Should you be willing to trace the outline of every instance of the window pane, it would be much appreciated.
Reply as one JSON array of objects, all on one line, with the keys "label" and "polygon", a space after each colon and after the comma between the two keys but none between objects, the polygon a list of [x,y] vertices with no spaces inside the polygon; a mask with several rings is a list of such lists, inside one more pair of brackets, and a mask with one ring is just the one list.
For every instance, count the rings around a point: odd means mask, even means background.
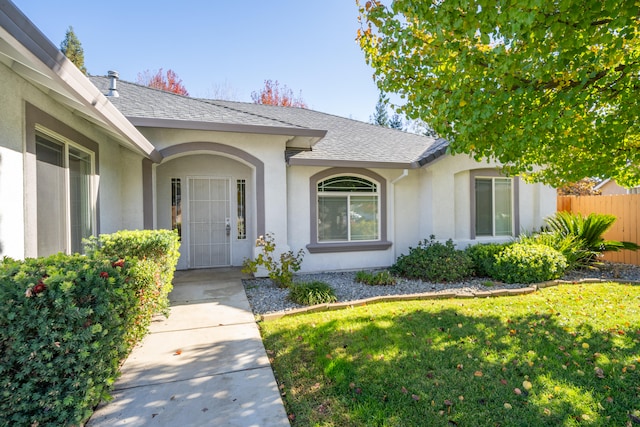
[{"label": "window pane", "polygon": [[492,220],[493,216],[492,211],[492,179],[475,179],[475,200],[476,220],[475,218],[476,235],[481,236],[489,236],[493,235],[493,229]]},{"label": "window pane", "polygon": [[69,147],[69,181],[70,203],[70,215],[71,253],[79,253],[83,251],[82,239],[87,238],[92,235],[92,225],[93,219],[91,202],[91,157],[88,153]]},{"label": "window pane", "polygon": [[60,252],[66,251],[66,222],[65,207],[66,203],[65,190],[65,172],[64,168],[53,165],[48,162],[38,160],[36,164],[37,186],[37,253],[38,257],[48,256]]},{"label": "window pane", "polygon": [[45,162],[52,165],[60,167],[64,167],[63,161],[64,149],[63,145],[46,139],[36,134],[36,159],[39,161]]},{"label": "window pane", "polygon": [[330,178],[318,184],[318,191],[323,192],[376,192],[377,188],[376,184],[362,178],[349,176],[340,176],[338,177]]},{"label": "window pane", "polygon": [[378,240],[378,200],[377,196],[351,196],[350,201],[351,241],[365,240]]},{"label": "window pane", "polygon": [[495,197],[495,236],[512,236],[512,213],[511,190],[511,179],[506,179],[495,179],[494,183]]},{"label": "window pane", "polygon": [[318,199],[318,241],[348,241],[347,207],[348,201],[347,197],[326,197],[320,196]]}]

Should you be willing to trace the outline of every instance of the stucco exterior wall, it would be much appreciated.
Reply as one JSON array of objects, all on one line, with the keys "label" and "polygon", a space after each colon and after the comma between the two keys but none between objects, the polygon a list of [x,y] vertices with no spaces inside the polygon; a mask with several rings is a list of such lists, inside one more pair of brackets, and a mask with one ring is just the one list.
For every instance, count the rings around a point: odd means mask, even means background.
[{"label": "stucco exterior wall", "polygon": [[[287,168],[284,156],[287,137],[281,136],[247,134],[193,130],[154,128],[140,128],[141,133],[161,152],[189,145],[196,147],[197,151],[186,151],[179,154],[182,158],[169,157],[161,164],[157,166],[155,175],[156,189],[154,199],[154,208],[157,213],[155,227],[162,228],[167,226],[167,218],[160,213],[162,206],[167,203],[166,194],[160,194],[160,182],[167,182],[168,172],[175,173],[188,170],[193,172],[183,173],[184,176],[197,174],[247,180],[248,225],[246,241],[235,242],[232,253],[233,265],[241,265],[243,260],[255,252],[255,242],[261,228],[259,223],[263,222],[264,232],[271,233],[275,236],[278,248],[285,250],[289,249],[287,215]],[[248,156],[259,159],[262,164],[262,177],[257,176],[257,167],[246,160]],[[258,204],[258,197],[264,198],[264,214],[259,213]],[[204,164],[196,160],[192,169],[189,161],[205,156]],[[229,147],[233,147],[235,154],[220,152]],[[184,269],[184,260],[179,266]]]},{"label": "stucco exterior wall", "polygon": [[[97,162],[96,169],[100,172],[95,178],[97,197],[94,201],[97,206],[96,233],[109,232],[124,228],[130,228],[142,223],[141,187],[135,188],[142,175],[136,172],[134,164],[141,162],[141,156],[119,146],[117,142],[98,127],[74,114],[1,63],[0,66],[0,196],[2,200],[0,207],[0,256],[10,256],[18,259],[37,256],[37,235],[36,162],[35,155],[26,152],[27,134],[32,135],[34,130],[26,131],[26,109],[28,104],[35,107],[61,126],[72,129],[98,144]],[[131,185],[123,197],[121,185],[126,179]],[[126,221],[120,212],[127,212]]]},{"label": "stucco exterior wall", "polygon": [[[301,271],[322,271],[385,267],[390,266],[401,253],[408,253],[409,248],[433,234],[439,240],[453,239],[458,247],[463,248],[471,244],[492,241],[504,241],[510,238],[495,238],[471,239],[471,198],[470,171],[477,169],[496,169],[497,163],[480,163],[467,156],[444,156],[422,169],[410,169],[406,171],[399,169],[370,169],[386,179],[387,193],[387,226],[388,240],[394,244],[388,250],[326,253],[307,253]],[[292,249],[297,250],[308,246],[313,226],[308,219],[311,205],[309,184],[310,177],[326,168],[293,166],[288,168],[289,208],[289,241]],[[544,224],[544,217],[554,214],[556,206],[555,189],[541,184],[527,184],[521,180],[518,185],[519,196],[518,203],[520,230],[530,231],[538,228]]]}]

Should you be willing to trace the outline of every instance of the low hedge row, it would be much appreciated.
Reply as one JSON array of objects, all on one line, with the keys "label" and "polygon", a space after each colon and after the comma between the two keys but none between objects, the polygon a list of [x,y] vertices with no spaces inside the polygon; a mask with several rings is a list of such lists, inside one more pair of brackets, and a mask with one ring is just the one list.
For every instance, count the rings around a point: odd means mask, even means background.
[{"label": "low hedge row", "polygon": [[89,418],[95,406],[106,397],[118,374],[119,367],[134,345],[143,337],[154,314],[167,309],[167,296],[177,260],[179,242],[176,234],[168,231],[134,231],[101,236],[90,243],[87,255],[55,255],[45,258],[18,261],[6,258],[0,263],[0,426],[78,426]]},{"label": "low hedge row", "polygon": [[390,270],[394,274],[411,279],[440,282],[451,282],[463,280],[472,276],[488,277],[509,283],[532,283],[560,278],[568,267],[567,259],[563,254],[554,248],[531,241],[500,244],[480,244],[471,246],[464,250],[456,249],[451,239],[444,243],[437,242],[434,235],[420,242],[417,247],[411,247],[407,255],[400,255]]}]

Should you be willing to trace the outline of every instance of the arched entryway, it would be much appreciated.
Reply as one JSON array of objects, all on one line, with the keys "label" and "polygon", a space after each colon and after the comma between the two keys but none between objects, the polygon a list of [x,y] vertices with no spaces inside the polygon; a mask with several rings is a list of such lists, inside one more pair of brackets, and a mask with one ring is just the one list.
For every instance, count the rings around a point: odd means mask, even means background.
[{"label": "arched entryway", "polygon": [[166,159],[155,170],[156,194],[156,223],[158,228],[177,228],[181,235],[181,255],[178,265],[179,269],[220,267],[241,265],[243,260],[252,255],[255,236],[264,228],[263,174],[262,163],[246,153],[231,147],[210,143],[192,143],[170,147],[162,152]]}]

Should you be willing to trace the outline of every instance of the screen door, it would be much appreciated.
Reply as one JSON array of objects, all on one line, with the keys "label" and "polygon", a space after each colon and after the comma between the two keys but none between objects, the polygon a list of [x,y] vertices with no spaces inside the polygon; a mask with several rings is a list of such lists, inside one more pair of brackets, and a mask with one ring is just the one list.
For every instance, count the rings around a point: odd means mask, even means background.
[{"label": "screen door", "polygon": [[230,201],[229,180],[217,178],[200,178],[188,177],[189,217],[189,268],[200,268],[229,266],[231,262],[231,246]]}]

